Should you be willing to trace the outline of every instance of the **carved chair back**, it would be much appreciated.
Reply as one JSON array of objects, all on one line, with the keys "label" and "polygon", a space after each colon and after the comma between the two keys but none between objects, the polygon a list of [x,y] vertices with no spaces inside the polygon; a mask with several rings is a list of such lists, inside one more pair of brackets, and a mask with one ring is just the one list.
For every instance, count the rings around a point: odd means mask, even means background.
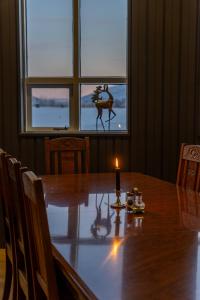
[{"label": "carved chair back", "polygon": [[180,215],[181,225],[184,225],[185,228],[189,228],[191,230],[199,231],[200,229],[200,195],[194,191],[187,189],[188,190],[180,188],[182,187],[177,186],[177,194],[179,203],[180,211]]},{"label": "carved chair back", "polygon": [[71,137],[64,137],[66,138],[45,139],[45,158],[46,174],[55,174],[74,173],[78,173],[89,172],[89,162],[90,158],[89,149],[89,138],[85,137],[84,139]]},{"label": "carved chair back", "polygon": [[179,161],[177,176],[177,182],[176,180],[177,185],[186,188],[199,192],[200,186],[200,145],[195,145],[181,144],[180,154]]}]

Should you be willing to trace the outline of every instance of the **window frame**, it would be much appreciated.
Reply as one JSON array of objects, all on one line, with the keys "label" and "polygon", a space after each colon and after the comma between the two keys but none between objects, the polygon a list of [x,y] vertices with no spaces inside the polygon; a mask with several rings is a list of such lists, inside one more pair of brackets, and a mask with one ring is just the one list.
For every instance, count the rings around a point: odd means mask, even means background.
[{"label": "window frame", "polygon": [[[20,27],[20,75],[21,121],[20,128],[21,134],[47,134],[82,135],[97,135],[101,134],[106,135],[129,135],[129,112],[130,108],[129,97],[128,77],[129,71],[128,67],[129,55],[128,47],[129,45],[129,28],[130,18],[129,13],[131,0],[127,0],[127,28],[126,57],[126,77],[115,76],[109,77],[97,77],[81,76],[81,65],[80,61],[81,57],[80,52],[81,47],[80,30],[80,21],[79,0],[73,0],[73,25],[72,23],[73,31],[73,73],[72,77],[28,77],[28,66],[27,43],[27,30],[26,7],[26,0],[19,0],[19,14],[21,22]],[[104,131],[88,130],[80,130],[80,120],[79,116],[80,112],[80,90],[81,84],[95,84],[99,85],[104,84],[127,84],[127,98],[126,107],[127,123],[127,130]],[[70,109],[69,114],[70,118],[69,122],[71,127],[64,129],[58,128],[57,130],[52,127],[44,128],[46,127],[31,127],[31,109],[32,101],[30,91],[30,89],[35,87],[50,87],[65,87],[70,88]]]}]

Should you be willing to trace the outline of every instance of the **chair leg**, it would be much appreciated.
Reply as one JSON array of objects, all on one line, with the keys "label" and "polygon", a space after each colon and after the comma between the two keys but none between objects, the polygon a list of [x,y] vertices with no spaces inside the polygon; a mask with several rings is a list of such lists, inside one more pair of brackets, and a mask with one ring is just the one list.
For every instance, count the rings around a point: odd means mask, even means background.
[{"label": "chair leg", "polygon": [[18,297],[18,291],[16,277],[15,278],[14,273],[12,277],[11,289],[9,297],[9,300],[23,300],[19,298]]},{"label": "chair leg", "polygon": [[4,290],[2,300],[16,300],[17,298],[17,285],[16,270],[13,269],[13,265],[10,261],[7,255],[6,256],[6,272],[5,277]]},{"label": "chair leg", "polygon": [[3,296],[2,300],[8,300],[9,298],[10,292],[11,292],[12,276],[12,266],[10,261],[7,256],[6,254],[6,270],[4,286]]}]

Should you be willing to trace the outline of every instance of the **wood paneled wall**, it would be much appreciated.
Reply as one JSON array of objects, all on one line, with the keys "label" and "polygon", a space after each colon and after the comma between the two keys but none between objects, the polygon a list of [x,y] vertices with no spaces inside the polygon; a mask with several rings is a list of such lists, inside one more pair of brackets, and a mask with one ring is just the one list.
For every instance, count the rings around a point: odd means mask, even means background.
[{"label": "wood paneled wall", "polygon": [[[200,54],[199,45],[199,0],[130,0],[132,4],[131,15],[129,53],[129,79],[130,121],[130,136],[105,136],[91,137],[91,172],[109,171],[113,168],[111,163],[113,156],[117,153],[123,163],[123,169],[138,171],[174,182],[176,174],[179,144],[183,142],[198,143],[199,126],[198,122],[199,102],[199,58]],[[29,167],[42,174],[44,170],[44,160],[43,137],[20,136],[18,128],[20,112],[19,113],[18,77],[16,4],[16,0],[0,0],[0,142],[0,146],[19,158]]]}]

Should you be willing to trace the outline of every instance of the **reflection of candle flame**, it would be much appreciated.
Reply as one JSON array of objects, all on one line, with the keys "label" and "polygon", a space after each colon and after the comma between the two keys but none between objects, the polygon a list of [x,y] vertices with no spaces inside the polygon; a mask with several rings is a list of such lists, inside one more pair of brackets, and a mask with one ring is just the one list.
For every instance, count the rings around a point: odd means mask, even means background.
[{"label": "reflection of candle flame", "polygon": [[122,244],[124,240],[123,239],[119,240],[120,239],[114,239],[114,241],[112,245],[112,247],[110,251],[103,264],[104,264],[110,260],[112,259],[113,260],[117,259],[117,258],[119,251],[120,247]]},{"label": "reflection of candle flame", "polygon": [[110,254],[112,257],[116,257],[121,243],[119,240],[114,240],[114,242],[112,246],[112,249]]},{"label": "reflection of candle flame", "polygon": [[116,168],[119,168],[119,165],[118,158],[115,159],[115,164]]}]

